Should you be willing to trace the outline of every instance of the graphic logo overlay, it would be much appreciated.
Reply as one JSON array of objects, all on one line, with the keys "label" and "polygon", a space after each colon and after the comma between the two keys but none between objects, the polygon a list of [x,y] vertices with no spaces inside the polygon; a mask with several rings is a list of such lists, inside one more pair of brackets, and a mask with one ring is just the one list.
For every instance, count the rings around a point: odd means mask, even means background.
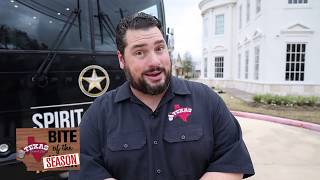
[{"label": "graphic logo overlay", "polygon": [[95,65],[91,65],[82,70],[78,78],[79,86],[82,92],[86,95],[90,97],[97,97],[103,94],[107,91],[108,88],[110,83],[110,79],[108,74],[106,70],[99,66]]},{"label": "graphic logo overlay", "polygon": [[32,155],[36,161],[40,162],[42,157],[48,152],[48,147],[47,143],[40,142],[36,142],[34,137],[32,136],[28,136],[27,139],[27,146],[23,148],[25,155],[32,154]]},{"label": "graphic logo overlay", "polygon": [[175,104],[174,107],[174,111],[169,113],[168,116],[169,121],[173,121],[175,118],[179,118],[180,119],[184,122],[187,122],[188,121],[188,117],[189,117],[192,111],[192,108],[188,107],[182,107],[178,104]]},{"label": "graphic logo overlay", "polygon": [[80,132],[79,128],[17,128],[16,131],[16,149],[17,155],[16,159],[22,161],[26,166],[28,171],[58,170],[79,170],[80,168],[79,153],[80,155]]}]

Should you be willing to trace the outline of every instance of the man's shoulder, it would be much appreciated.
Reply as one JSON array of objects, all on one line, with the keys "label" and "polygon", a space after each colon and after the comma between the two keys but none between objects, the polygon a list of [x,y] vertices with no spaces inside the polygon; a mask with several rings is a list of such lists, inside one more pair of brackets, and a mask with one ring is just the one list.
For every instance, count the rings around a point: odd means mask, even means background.
[{"label": "man's shoulder", "polygon": [[200,82],[190,80],[182,79],[175,77],[174,79],[177,84],[181,84],[185,85],[188,90],[192,93],[193,92],[197,92],[201,91],[201,92],[205,91],[207,92],[212,91],[207,85]]},{"label": "man's shoulder", "polygon": [[178,88],[176,88],[180,93],[182,88],[183,89],[182,92],[189,92],[184,94],[189,94],[194,98],[197,100],[202,101],[212,101],[216,102],[220,101],[219,95],[215,92],[207,85],[200,82],[199,82],[188,80],[178,78],[174,78],[175,84],[175,86],[182,86]]},{"label": "man's shoulder", "polygon": [[113,89],[109,91],[98,97],[93,101],[92,106],[99,109],[103,109],[107,108],[107,109],[111,107],[109,106],[113,106],[117,92],[119,87],[114,89]]}]

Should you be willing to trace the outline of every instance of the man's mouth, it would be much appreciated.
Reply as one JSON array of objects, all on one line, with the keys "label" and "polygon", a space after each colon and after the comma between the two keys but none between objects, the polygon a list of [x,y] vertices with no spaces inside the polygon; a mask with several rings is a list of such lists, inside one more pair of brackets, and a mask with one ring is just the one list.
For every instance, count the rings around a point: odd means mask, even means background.
[{"label": "man's mouth", "polygon": [[162,71],[153,71],[151,72],[145,73],[145,75],[150,76],[155,76],[159,75]]},{"label": "man's mouth", "polygon": [[161,80],[161,75],[162,71],[160,70],[154,70],[156,71],[151,71],[143,74],[145,75],[145,76],[152,81],[157,81]]}]

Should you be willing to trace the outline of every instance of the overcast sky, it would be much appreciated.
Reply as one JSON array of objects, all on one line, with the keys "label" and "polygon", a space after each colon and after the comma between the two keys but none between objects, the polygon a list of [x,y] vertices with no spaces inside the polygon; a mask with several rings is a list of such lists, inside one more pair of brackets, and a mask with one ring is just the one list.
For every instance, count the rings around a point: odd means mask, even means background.
[{"label": "overcast sky", "polygon": [[198,5],[201,0],[164,0],[164,4],[166,17],[166,26],[174,29],[175,49],[175,53],[179,52],[182,57],[185,52],[188,51],[192,54],[193,60],[200,61],[201,57],[201,46],[202,20],[201,13],[198,7]]}]

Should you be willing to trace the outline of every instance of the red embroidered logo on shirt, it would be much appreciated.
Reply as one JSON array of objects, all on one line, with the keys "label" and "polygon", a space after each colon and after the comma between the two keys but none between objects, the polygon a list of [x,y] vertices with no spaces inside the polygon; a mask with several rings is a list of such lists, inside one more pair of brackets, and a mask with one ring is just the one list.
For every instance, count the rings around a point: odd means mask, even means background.
[{"label": "red embroidered logo on shirt", "polygon": [[185,108],[181,107],[180,106],[179,104],[175,104],[174,107],[174,111],[168,114],[168,118],[170,122],[171,121],[175,118],[178,117],[184,122],[187,122],[187,118],[188,118],[192,111],[192,108],[186,107]]}]

